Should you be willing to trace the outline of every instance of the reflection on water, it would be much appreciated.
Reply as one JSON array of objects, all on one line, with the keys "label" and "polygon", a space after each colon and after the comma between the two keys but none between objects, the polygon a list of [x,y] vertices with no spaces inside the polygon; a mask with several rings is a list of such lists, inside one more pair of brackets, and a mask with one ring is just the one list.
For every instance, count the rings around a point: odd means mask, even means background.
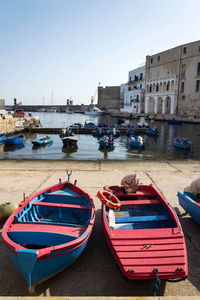
[{"label": "reflection on water", "polygon": [[[130,149],[127,136],[124,134],[115,139],[115,145],[114,149],[103,150],[99,148],[98,139],[91,135],[81,134],[77,134],[78,144],[78,148],[64,148],[63,145],[62,140],[58,134],[48,134],[53,140],[53,144],[48,145],[37,148],[32,147],[32,140],[35,139],[44,137],[44,134],[30,133],[24,133],[25,139],[25,143],[24,144],[12,147],[5,147],[0,144],[0,159],[44,159],[55,160],[59,159],[82,160],[165,160],[169,159],[173,160],[192,159],[200,159],[200,140],[199,136],[200,130],[200,124],[194,124],[184,123],[181,125],[170,125],[166,122],[155,122],[160,132],[158,136],[148,136],[146,140],[145,149]],[[73,114],[73,115],[62,113],[33,113],[39,115],[39,116],[44,127],[48,123],[55,127],[61,127],[61,123],[67,126],[77,122],[84,124],[87,116],[80,114]],[[178,135],[192,140],[192,146],[190,151],[175,148],[173,144],[173,138]],[[112,118],[108,115],[95,117],[92,120],[97,123],[102,122],[109,124],[109,125],[117,123],[116,119]]]},{"label": "reflection on water", "polygon": [[3,151],[6,152],[11,152],[19,150],[26,147],[25,146],[24,144],[18,144],[16,145],[8,145],[4,146]]},{"label": "reflection on water", "polygon": [[78,146],[74,146],[72,147],[62,147],[62,152],[65,153],[67,158],[70,158],[72,154],[72,153],[77,152],[78,148]]}]

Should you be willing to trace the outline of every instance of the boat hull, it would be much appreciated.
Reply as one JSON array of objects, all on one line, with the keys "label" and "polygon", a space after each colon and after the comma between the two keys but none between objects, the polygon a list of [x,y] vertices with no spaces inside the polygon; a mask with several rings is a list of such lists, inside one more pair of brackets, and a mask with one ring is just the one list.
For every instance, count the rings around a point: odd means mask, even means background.
[{"label": "boat hull", "polygon": [[110,215],[110,210],[104,205],[102,205],[102,222],[103,228],[108,245],[117,263],[122,274],[126,279],[133,280],[154,280],[157,272],[160,279],[185,279],[188,275],[188,269],[186,248],[185,241],[181,226],[177,217],[174,211],[158,192],[152,186],[141,186],[137,192],[132,194],[126,194],[120,191],[119,187],[116,186],[114,190],[110,186],[105,188],[111,191],[115,191],[122,204],[120,211]]},{"label": "boat hull", "polygon": [[13,145],[17,145],[25,143],[24,142],[24,137],[22,136],[18,137],[12,137],[4,139],[4,142],[5,146]]},{"label": "boat hull", "polygon": [[181,191],[183,192],[178,192],[177,196],[178,196],[180,206],[199,224],[200,224],[200,203],[198,199],[191,193]]},{"label": "boat hull", "polygon": [[53,143],[53,139],[49,138],[50,139],[38,139],[32,140],[32,144],[36,146],[40,146],[45,145],[52,143]]},{"label": "boat hull", "polygon": [[21,203],[17,210],[12,214],[6,222],[3,228],[2,233],[3,240],[7,249],[8,254],[12,262],[26,281],[29,289],[33,288],[38,284],[71,265],[77,259],[84,249],[92,232],[95,216],[94,204],[90,196],[81,189],[74,185],[68,182],[63,182],[34,194]]}]

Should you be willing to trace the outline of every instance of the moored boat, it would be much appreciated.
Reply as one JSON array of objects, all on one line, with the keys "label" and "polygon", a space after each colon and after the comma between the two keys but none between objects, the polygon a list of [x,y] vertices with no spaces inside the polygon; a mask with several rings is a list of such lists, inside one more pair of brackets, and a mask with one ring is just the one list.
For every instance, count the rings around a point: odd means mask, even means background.
[{"label": "moored boat", "polygon": [[5,138],[5,134],[0,134],[0,143],[3,143]]},{"label": "moored boat", "polygon": [[[73,184],[68,181],[62,183],[59,179],[59,183],[35,193],[23,201],[15,212],[9,217],[4,226],[2,232],[3,241],[6,246],[8,254],[12,262],[27,282],[28,287],[30,290],[38,284],[52,276],[58,272],[69,266],[77,259],[84,249],[92,232],[95,216],[95,211],[93,201],[89,194],[76,186],[76,182]],[[70,174],[67,175],[69,180]]]},{"label": "moored boat", "polygon": [[185,279],[188,275],[188,267],[186,247],[185,241],[181,225],[174,210],[161,194],[151,185],[146,185],[140,184],[135,192],[127,192],[123,186],[105,186],[104,189],[97,194],[102,202],[102,225],[107,242],[112,254],[115,259],[122,274],[126,279],[133,280],[151,280],[158,285],[160,279],[180,279]]},{"label": "moored boat", "polygon": [[77,144],[78,138],[74,136],[67,136],[62,138],[63,146],[64,147],[77,147]]},{"label": "moored boat", "polygon": [[12,145],[16,145],[25,143],[24,142],[24,136],[22,135],[20,135],[18,136],[5,138],[4,141],[5,146]]},{"label": "moored boat", "polygon": [[106,136],[101,137],[98,142],[99,143],[99,147],[102,148],[113,148],[114,146],[115,141],[112,136],[113,135],[109,136],[105,135]]},{"label": "moored boat", "polygon": [[45,137],[32,140],[32,144],[35,146],[47,145],[48,144],[53,143],[53,139],[48,136]]},{"label": "moored boat", "polygon": [[156,128],[149,128],[146,130],[146,134],[154,136],[157,136],[159,134],[159,130]]},{"label": "moored boat", "polygon": [[130,146],[130,147],[135,148],[144,148],[145,143],[145,139],[144,141],[143,137],[139,136],[131,136],[128,138],[128,142]]},{"label": "moored boat", "polygon": [[173,142],[175,147],[183,149],[188,150],[191,148],[192,142],[189,140],[178,136],[174,138]]},{"label": "moored boat", "polygon": [[103,111],[98,108],[98,107],[95,106],[93,107],[87,111],[85,111],[85,115],[96,116],[102,115],[105,113]]}]

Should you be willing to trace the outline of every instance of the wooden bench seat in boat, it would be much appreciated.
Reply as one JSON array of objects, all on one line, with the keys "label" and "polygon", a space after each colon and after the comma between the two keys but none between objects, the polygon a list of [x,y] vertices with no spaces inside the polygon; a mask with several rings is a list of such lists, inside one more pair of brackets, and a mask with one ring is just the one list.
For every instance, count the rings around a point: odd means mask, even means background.
[{"label": "wooden bench seat in boat", "polygon": [[123,199],[121,202],[122,206],[127,205],[137,205],[152,204],[161,204],[161,201],[157,200],[145,199],[143,200],[134,200],[130,201],[132,200],[127,201],[123,201]]},{"label": "wooden bench seat in boat", "polygon": [[42,232],[52,232],[60,234],[65,234],[77,237],[81,236],[84,232],[85,230],[86,229],[81,227],[61,225],[62,226],[53,225],[49,226],[49,225],[38,222],[39,223],[20,223],[12,224],[9,231],[17,231]]},{"label": "wooden bench seat in boat", "polygon": [[44,206],[55,207],[65,208],[80,209],[90,209],[90,207],[83,205],[66,204],[57,203],[45,202],[33,202],[32,205]]},{"label": "wooden bench seat in boat", "polygon": [[116,223],[128,223],[139,222],[156,221],[161,221],[170,220],[170,216],[164,215],[156,215],[152,216],[137,216],[131,217],[133,216],[117,217],[116,219]]}]

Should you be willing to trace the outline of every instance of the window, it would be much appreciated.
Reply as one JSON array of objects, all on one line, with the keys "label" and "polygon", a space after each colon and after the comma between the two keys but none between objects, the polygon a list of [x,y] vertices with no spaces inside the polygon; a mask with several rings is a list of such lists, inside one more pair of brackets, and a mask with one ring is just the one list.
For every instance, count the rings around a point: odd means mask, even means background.
[{"label": "window", "polygon": [[198,63],[197,68],[197,76],[200,75],[200,63]]},{"label": "window", "polygon": [[131,83],[131,77],[130,75],[129,80]]},{"label": "window", "polygon": [[158,56],[158,61],[160,61],[160,56]]},{"label": "window", "polygon": [[183,101],[185,99],[185,95],[183,95],[182,97]]},{"label": "window", "polygon": [[142,82],[140,85],[140,89],[142,89]]},{"label": "window", "polygon": [[167,82],[166,90],[169,91],[169,82]]},{"label": "window", "polygon": [[143,80],[143,73],[140,73],[140,80]]},{"label": "window", "polygon": [[138,76],[135,75],[135,81],[138,81]]},{"label": "window", "polygon": [[150,90],[149,88],[150,94],[152,91],[152,86],[150,86]]},{"label": "window", "polygon": [[196,80],[196,92],[199,92],[200,90],[200,80]]},{"label": "window", "polygon": [[184,93],[184,82],[181,82],[181,93]]},{"label": "window", "polygon": [[199,47],[199,53],[200,51],[200,45]]},{"label": "window", "polygon": [[153,58],[151,58],[151,65],[153,62]]},{"label": "window", "polygon": [[156,87],[156,92],[160,91],[159,90],[159,86],[157,82]]},{"label": "window", "polygon": [[186,66],[187,65],[183,64],[181,70],[181,78],[185,78],[185,70]]},{"label": "window", "polygon": [[183,54],[186,54],[187,48],[188,47],[183,47]]}]

